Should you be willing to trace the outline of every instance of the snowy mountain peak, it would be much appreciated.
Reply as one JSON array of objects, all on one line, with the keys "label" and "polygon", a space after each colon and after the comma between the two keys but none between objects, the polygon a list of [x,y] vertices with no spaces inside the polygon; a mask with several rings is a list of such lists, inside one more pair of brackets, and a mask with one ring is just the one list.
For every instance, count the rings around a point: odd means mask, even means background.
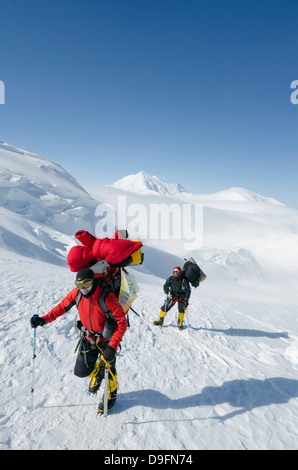
[{"label": "snowy mountain peak", "polygon": [[56,187],[55,191],[59,191],[61,195],[66,196],[75,190],[86,196],[86,192],[69,173],[66,172],[61,166],[46,158],[14,147],[0,140],[0,162],[1,186],[3,186],[4,181],[9,182],[22,181],[32,185],[43,185],[48,188]]},{"label": "snowy mountain peak", "polygon": [[112,186],[113,187],[127,191],[133,192],[141,194],[152,194],[153,192],[159,194],[163,196],[174,196],[183,193],[187,192],[180,184],[167,182],[165,179],[160,178],[157,176],[151,176],[142,170],[138,173],[134,175],[129,175],[115,182]]}]

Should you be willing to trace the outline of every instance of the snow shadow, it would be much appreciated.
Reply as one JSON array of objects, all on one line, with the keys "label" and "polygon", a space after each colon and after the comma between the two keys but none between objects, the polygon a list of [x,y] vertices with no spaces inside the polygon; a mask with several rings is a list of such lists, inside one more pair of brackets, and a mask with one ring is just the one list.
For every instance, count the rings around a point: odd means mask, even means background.
[{"label": "snow shadow", "polygon": [[66,245],[63,244],[57,241],[51,240],[47,234],[44,234],[44,238],[47,237],[51,242],[50,249],[41,247],[18,235],[1,228],[0,239],[0,245],[6,247],[11,251],[25,257],[38,260],[59,266],[66,267],[66,259],[55,250],[59,248],[62,252],[66,250]]},{"label": "snow shadow", "polygon": [[218,333],[222,333],[230,336],[257,337],[267,337],[272,339],[283,338],[289,338],[289,336],[287,332],[271,332],[259,330],[249,329],[245,329],[233,328],[225,329],[207,328],[202,327],[198,328],[192,328],[199,331],[203,330],[204,331],[208,331]]},{"label": "snow shadow", "polygon": [[[269,406],[275,404],[286,404],[290,399],[298,397],[298,380],[278,377],[262,380],[255,379],[241,380],[235,380],[223,383],[220,387],[205,387],[200,393],[186,397],[175,399],[170,398],[158,391],[150,389],[140,390],[121,394],[121,409],[117,412],[119,413],[135,406],[144,406],[160,410],[170,409],[179,410],[204,406],[213,406],[226,403],[233,407],[239,409],[220,417],[212,418],[224,421],[238,415],[262,406]],[[117,409],[119,409],[119,402]]]}]

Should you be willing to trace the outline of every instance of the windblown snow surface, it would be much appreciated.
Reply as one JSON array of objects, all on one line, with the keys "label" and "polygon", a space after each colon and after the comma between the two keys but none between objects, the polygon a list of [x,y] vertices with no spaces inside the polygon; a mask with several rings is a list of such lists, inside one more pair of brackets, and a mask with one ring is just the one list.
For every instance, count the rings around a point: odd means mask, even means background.
[{"label": "windblown snow surface", "polygon": [[[145,261],[142,266],[129,269],[141,288],[134,306],[140,317],[130,313],[130,327],[125,334],[117,361],[119,385],[118,399],[112,412],[106,417],[98,417],[96,413],[102,391],[95,396],[88,395],[88,379],[77,379],[73,374],[78,333],[74,326],[75,308],[52,323],[36,330],[35,389],[31,394],[32,375],[33,332],[29,320],[33,314],[44,315],[73,288],[74,274],[69,271],[65,259],[66,248],[75,243],[61,221],[52,228],[50,221],[55,219],[52,204],[50,219],[45,204],[41,224],[29,217],[28,208],[46,194],[47,204],[54,199],[53,191],[49,197],[48,180],[40,184],[40,191],[27,200],[21,215],[5,194],[1,202],[2,218],[0,222],[1,245],[0,306],[1,317],[0,360],[1,380],[0,449],[49,450],[188,450],[297,449],[298,435],[298,375],[297,260],[298,214],[295,210],[236,188],[212,197],[183,194],[183,201],[204,199],[206,226],[203,247],[193,254],[208,276],[198,289],[192,289],[188,318],[183,332],[176,329],[177,311],[175,307],[168,314],[163,329],[152,325],[165,298],[162,287],[173,266],[185,256],[178,241],[170,244],[170,250],[166,251],[166,242],[160,243],[161,251],[144,240]],[[122,189],[100,187],[90,192],[86,199],[96,207],[99,201],[113,201]],[[64,204],[66,225],[70,218],[76,224],[73,214],[85,212],[75,210],[77,190],[84,199],[86,194],[75,184],[67,196],[68,206]],[[12,182],[15,194],[17,181],[22,181],[23,189],[28,187],[21,169]],[[42,229],[43,239],[36,238],[36,223]],[[32,245],[39,247],[38,256],[32,257]],[[6,171],[6,188],[10,180]],[[63,240],[64,250],[58,243]],[[65,198],[61,193],[56,197]]]}]

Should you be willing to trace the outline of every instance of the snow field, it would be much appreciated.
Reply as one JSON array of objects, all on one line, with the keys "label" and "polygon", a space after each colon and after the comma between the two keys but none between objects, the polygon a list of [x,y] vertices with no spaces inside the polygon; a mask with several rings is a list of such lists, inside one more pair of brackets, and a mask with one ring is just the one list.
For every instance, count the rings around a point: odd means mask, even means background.
[{"label": "snow field", "polygon": [[2,384],[1,390],[0,449],[107,449],[118,450],[271,449],[295,449],[297,444],[298,391],[297,368],[297,322],[292,321],[295,313],[294,305],[285,309],[254,301],[249,302],[205,296],[203,283],[197,291],[193,289],[189,309],[190,328],[180,332],[176,326],[177,312],[175,307],[167,314],[165,326],[161,329],[152,325],[164,300],[161,278],[144,283],[146,276],[142,274],[141,291],[133,307],[142,317],[130,313],[130,327],[125,334],[117,366],[120,390],[114,410],[107,418],[97,417],[96,412],[101,393],[94,397],[87,394],[88,379],[78,379],[73,374],[77,336],[73,323],[76,313],[75,308],[51,324],[37,330],[36,381],[34,395],[34,410],[31,409],[32,338],[33,332],[29,323],[30,315],[47,313],[72,288],[74,275],[67,269],[19,257],[2,251],[2,260],[10,266],[5,278],[0,279],[2,328],[0,338],[3,345],[1,368]]}]

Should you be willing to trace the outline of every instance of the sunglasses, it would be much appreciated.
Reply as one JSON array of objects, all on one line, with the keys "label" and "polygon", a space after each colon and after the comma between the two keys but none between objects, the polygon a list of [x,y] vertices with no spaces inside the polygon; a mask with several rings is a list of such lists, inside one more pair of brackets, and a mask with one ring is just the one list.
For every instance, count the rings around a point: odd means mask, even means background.
[{"label": "sunglasses", "polygon": [[81,281],[75,281],[75,284],[78,289],[81,289],[90,287],[93,283],[93,279],[85,279]]}]

